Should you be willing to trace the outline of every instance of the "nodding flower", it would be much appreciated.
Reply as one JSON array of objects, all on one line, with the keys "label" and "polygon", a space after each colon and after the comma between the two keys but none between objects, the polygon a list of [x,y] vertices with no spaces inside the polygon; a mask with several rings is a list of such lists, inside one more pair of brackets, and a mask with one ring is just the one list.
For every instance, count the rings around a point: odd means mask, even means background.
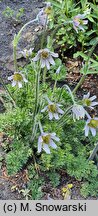
[{"label": "nodding flower", "polygon": [[11,81],[12,79],[12,87],[17,86],[20,88],[22,88],[22,84],[23,82],[27,83],[28,81],[22,73],[18,72],[14,72],[14,74],[8,77],[8,81],[9,79]]},{"label": "nodding flower", "polygon": [[97,95],[95,95],[91,97],[90,96],[90,92],[88,92],[85,96],[84,94],[82,101],[84,106],[88,107],[92,109],[94,109],[94,106],[98,105],[98,102],[94,101],[96,102],[92,102],[98,97],[95,96]]},{"label": "nodding flower", "polygon": [[73,118],[74,122],[77,118],[77,120],[81,119],[85,119],[84,118],[87,112],[82,105],[76,104],[75,103],[72,107]]},{"label": "nodding flower", "polygon": [[90,130],[92,135],[92,136],[96,136],[96,131],[98,127],[98,118],[97,117],[91,118],[90,115],[86,122],[85,129],[84,127],[85,132],[85,136],[88,136],[89,132]]},{"label": "nodding flower", "polygon": [[32,56],[32,51],[35,49],[33,48],[28,49],[30,50],[24,49],[25,50],[18,52],[22,54],[24,58],[28,58],[28,57]]},{"label": "nodding flower", "polygon": [[53,65],[55,65],[55,61],[54,61],[53,57],[56,58],[58,57],[58,53],[51,52],[48,48],[43,49],[39,50],[36,56],[31,60],[36,61],[40,60],[41,68],[44,68],[46,65],[47,70],[51,69],[50,68],[50,64]]},{"label": "nodding flower", "polygon": [[57,103],[51,102],[47,96],[48,105],[44,107],[45,108],[40,111],[43,112],[48,111],[50,121],[51,120],[54,118],[57,120],[59,119],[59,115],[65,114],[64,113],[64,111],[60,108],[62,105]]},{"label": "nodding flower", "polygon": [[76,15],[73,19],[72,24],[73,22],[73,27],[78,34],[78,29],[82,30],[83,32],[84,30],[84,25],[88,24],[88,20],[85,20],[85,14],[80,14]]},{"label": "nodding flower", "polygon": [[39,154],[42,150],[43,148],[44,150],[47,154],[48,154],[52,153],[50,151],[50,147],[52,147],[54,149],[58,148],[57,147],[57,146],[54,141],[54,140],[58,142],[61,140],[56,136],[56,133],[47,133],[43,132],[43,134],[42,132],[38,139],[38,152]]}]

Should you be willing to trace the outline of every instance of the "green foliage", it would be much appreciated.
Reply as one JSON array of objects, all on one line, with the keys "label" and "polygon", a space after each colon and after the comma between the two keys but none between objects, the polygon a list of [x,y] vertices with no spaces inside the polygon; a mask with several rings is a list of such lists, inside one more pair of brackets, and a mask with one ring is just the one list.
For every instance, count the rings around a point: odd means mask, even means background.
[{"label": "green foliage", "polygon": [[14,14],[14,10],[13,10],[9,7],[7,5],[6,9],[1,13],[7,18],[12,18]]},{"label": "green foliage", "polygon": [[34,166],[34,165],[28,167],[28,172],[30,181],[28,183],[28,187],[30,191],[30,195],[31,194],[33,200],[37,200],[42,198],[41,197],[43,196],[42,188],[45,182],[43,177],[42,176],[38,176],[38,174],[37,174],[35,169]]},{"label": "green foliage", "polygon": [[42,190],[42,186],[44,182],[43,178],[42,180],[41,178],[42,177],[38,178],[34,178],[32,181],[29,182],[28,187],[31,192],[32,199],[35,200],[40,200],[42,198],[43,194]]},{"label": "green foliage", "polygon": [[[59,46],[60,47],[60,51],[59,51],[61,54],[63,59],[64,59],[66,51],[71,53],[69,54],[73,56],[73,52],[79,51],[80,49],[87,52],[88,49],[91,45],[91,41],[96,39],[95,38],[97,37],[98,33],[97,27],[98,19],[98,11],[96,5],[96,3],[92,2],[88,1],[90,0],[84,1],[80,1],[80,2],[75,0],[61,1],[55,0],[57,1],[51,0],[52,3],[54,7],[54,23],[53,28],[58,25],[60,28],[58,26],[58,30],[56,34],[56,42]],[[81,31],[78,32],[78,35],[73,28],[73,24],[69,21],[72,21],[74,16],[78,15],[76,14],[85,14],[85,18],[89,20],[88,29],[87,26],[84,26],[85,32]],[[70,38],[69,36],[70,34]]]},{"label": "green foliage", "polygon": [[50,184],[54,187],[57,187],[60,183],[60,175],[59,174],[55,172],[55,169],[54,172],[48,172],[50,173],[46,176],[48,176],[50,181],[49,180]]},{"label": "green foliage", "polygon": [[24,12],[24,8],[20,8],[17,12],[9,7],[8,8],[8,5],[2,13],[4,17],[8,19],[9,18],[10,19],[11,18],[15,18],[13,19],[18,20],[23,16]]},{"label": "green foliage", "polygon": [[28,157],[29,159],[32,155],[32,149],[28,146],[30,145],[25,145],[21,142],[17,140],[13,143],[12,144],[12,150],[7,154],[6,159],[8,174],[11,175],[16,173],[20,170],[22,169],[23,165],[25,165],[28,160]]},{"label": "green foliage", "polygon": [[32,120],[31,117],[25,109],[24,109],[16,108],[18,109],[9,110],[9,112],[5,113],[3,114],[5,115],[1,115],[0,122],[0,128],[1,132],[3,130],[6,134],[11,136],[13,137],[14,132],[16,137],[17,137],[17,134],[20,138],[23,137],[27,137],[27,140],[30,134],[31,128],[31,124]]},{"label": "green foliage", "polygon": [[[45,170],[50,170],[50,173],[54,173],[54,169],[58,176],[58,170],[62,168],[71,176],[73,177],[73,176],[80,181],[83,180],[89,182],[89,188],[87,188],[88,192],[87,196],[92,194],[97,195],[98,179],[98,172],[97,167],[91,162],[93,161],[88,161],[87,159],[89,156],[91,147],[91,145],[93,149],[93,144],[95,140],[95,138],[91,138],[91,136],[89,139],[85,138],[82,130],[83,126],[80,122],[76,122],[75,125],[75,127],[73,126],[71,121],[69,125],[69,123],[65,125],[64,130],[65,128],[66,133],[63,132],[62,134],[62,138],[63,138],[61,142],[62,144],[58,150],[50,155],[42,154],[41,158],[42,160],[42,169]],[[82,186],[81,193],[83,196],[83,191],[84,186]],[[92,187],[94,191],[92,192]],[[59,183],[57,179],[58,185]],[[84,195],[85,197],[85,193],[86,193],[85,191]],[[49,174],[49,175],[50,176],[52,174]],[[52,178],[55,179],[55,177]],[[97,136],[96,139],[97,141]],[[96,185],[95,183],[96,181]]]},{"label": "green foliage", "polygon": [[[6,151],[6,164],[9,176],[16,173],[29,163],[27,167],[28,171],[29,179],[27,191],[33,199],[40,199],[43,195],[43,187],[47,182],[47,178],[52,187],[57,187],[60,183],[60,176],[59,171],[63,169],[70,176],[83,183],[82,185],[81,192],[85,197],[91,195],[97,195],[98,191],[98,171],[94,162],[88,160],[92,150],[93,150],[94,146],[98,139],[98,133],[95,138],[89,134],[89,137],[85,137],[84,134],[85,118],[84,121],[80,115],[78,120],[73,122],[72,107],[77,104],[82,104],[84,101],[79,101],[69,87],[65,86],[66,81],[67,69],[65,66],[65,58],[66,60],[65,52],[67,51],[72,54],[76,58],[81,57],[84,63],[84,64],[80,71],[84,75],[97,73],[98,69],[98,55],[93,53],[93,52],[98,42],[98,33],[97,26],[98,16],[95,3],[87,0],[85,2],[81,0],[79,2],[74,0],[50,0],[53,4],[54,14],[54,19],[50,20],[50,32],[55,33],[54,30],[57,30],[56,37],[55,39],[53,34],[47,38],[47,48],[53,52],[53,44],[56,47],[61,57],[55,60],[55,66],[53,59],[49,60],[53,63],[49,71],[47,68],[41,68],[40,61],[36,62],[31,61],[31,56],[30,58],[30,63],[24,68],[18,68],[19,71],[27,78],[28,82],[23,84],[21,89],[16,86],[14,88],[10,85],[7,85],[7,89],[10,96],[6,98],[6,111],[4,114],[0,114],[0,132],[4,132],[7,136],[11,137],[11,142],[8,147],[5,141],[4,148]],[[78,31],[78,34],[73,27],[73,17],[79,14],[85,14],[85,18],[89,20],[89,24],[84,26],[84,31]],[[55,119],[49,120],[49,111],[53,114],[56,114],[58,108],[54,111],[48,110],[50,109],[50,104],[49,99],[53,102],[54,108],[56,104],[61,103],[64,114],[59,120]],[[15,19],[19,19],[25,10],[21,9],[16,13],[8,7],[3,13],[7,18],[11,17],[15,17]],[[43,140],[43,132],[49,133],[48,139],[54,131],[61,141],[55,140],[54,141],[57,145],[57,149],[53,148],[54,143],[49,140],[49,142]],[[42,151],[38,153],[38,141],[40,134],[43,141],[42,146]],[[14,41],[14,45],[17,51],[17,45],[21,36],[21,29]],[[48,144],[52,154],[46,154],[44,146]],[[47,57],[42,57],[48,53],[41,53],[41,60],[45,58],[47,65]],[[15,49],[14,52],[14,62],[17,69],[17,60],[15,58]],[[47,106],[48,111],[42,112],[45,106]],[[60,71],[58,75],[56,72],[60,65]],[[12,101],[15,101],[14,108]],[[33,51],[32,56],[36,56]],[[91,14],[89,9],[91,6]],[[20,78],[17,82],[21,82]],[[15,79],[16,82],[17,80],[17,75]],[[63,65],[61,58],[64,62]],[[24,26],[22,30],[26,27]],[[51,51],[48,56],[51,54]]]},{"label": "green foliage", "polygon": [[90,195],[95,196],[97,195],[98,197],[98,171],[96,167],[96,165],[95,167],[91,161],[90,166],[91,169],[90,170],[90,175],[87,176],[89,177],[85,177],[85,180],[83,184],[82,183],[81,194],[85,197],[86,197]]}]

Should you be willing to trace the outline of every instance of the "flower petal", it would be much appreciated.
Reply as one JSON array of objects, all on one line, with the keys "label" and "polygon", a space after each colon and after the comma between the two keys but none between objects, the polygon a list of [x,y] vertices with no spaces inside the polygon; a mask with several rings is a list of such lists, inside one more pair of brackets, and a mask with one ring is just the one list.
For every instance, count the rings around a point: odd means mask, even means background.
[{"label": "flower petal", "polygon": [[86,125],[84,129],[85,129],[85,135],[87,138],[89,131],[89,127]]},{"label": "flower petal", "polygon": [[75,16],[75,18],[82,19],[86,18],[85,17],[85,14],[79,14]]},{"label": "flower petal", "polygon": [[82,25],[79,25],[78,28],[83,31],[85,31]]},{"label": "flower petal", "polygon": [[49,62],[53,65],[55,65],[55,61],[53,60],[52,56],[49,56],[48,61],[49,59]]},{"label": "flower petal", "polygon": [[49,154],[50,154],[50,150],[48,145],[47,144],[43,144],[43,148],[46,153]]},{"label": "flower petal", "polygon": [[46,58],[45,63],[45,64],[48,70],[50,69],[50,65],[48,60]]},{"label": "flower petal", "polygon": [[13,79],[13,75],[12,75],[8,77],[8,80],[12,80]]},{"label": "flower petal", "polygon": [[57,136],[56,135],[56,133],[54,131],[52,134],[51,132],[51,137]]},{"label": "flower petal", "polygon": [[58,108],[58,113],[63,114],[64,114],[64,111],[62,109]]},{"label": "flower petal", "polygon": [[98,105],[98,102],[93,102],[92,101],[91,106],[95,106]]},{"label": "flower petal", "polygon": [[59,66],[56,71],[56,74],[59,74],[61,69],[61,66]]},{"label": "flower petal", "polygon": [[54,117],[57,121],[59,118],[58,113],[54,113]]},{"label": "flower petal", "polygon": [[73,27],[74,29],[78,34],[78,29],[73,23]]},{"label": "flower petal", "polygon": [[41,136],[40,136],[38,140],[38,153],[40,153],[42,149]]},{"label": "flower petal", "polygon": [[41,110],[41,112],[45,112],[47,110],[47,106],[45,106],[44,109]]},{"label": "flower petal", "polygon": [[51,55],[56,58],[58,57],[58,53],[50,52]]},{"label": "flower petal", "polygon": [[16,86],[17,82],[13,80],[12,83],[12,87]]},{"label": "flower petal", "polygon": [[26,84],[28,81],[25,77],[26,76],[22,75],[23,79],[23,80]]},{"label": "flower petal", "polygon": [[58,103],[57,102],[57,106],[62,107],[60,106],[64,106],[62,105]]},{"label": "flower petal", "polygon": [[22,88],[22,83],[20,82],[18,82],[18,87],[21,88]]},{"label": "flower petal", "polygon": [[87,94],[83,96],[83,99],[88,99],[90,96],[90,92],[87,93]]},{"label": "flower petal", "polygon": [[55,149],[57,148],[57,146],[53,141],[51,138],[50,142],[50,146]]},{"label": "flower petal", "polygon": [[41,68],[44,68],[45,66],[45,60],[43,59],[41,59],[40,63],[41,61]]},{"label": "flower petal", "polygon": [[52,120],[53,119],[53,115],[50,111],[49,113],[49,119]]},{"label": "flower petal", "polygon": [[96,120],[98,120],[98,117],[93,118]]},{"label": "flower petal", "polygon": [[51,136],[52,139],[58,142],[61,140],[56,136],[52,135],[55,133],[52,133]]},{"label": "flower petal", "polygon": [[91,102],[92,101],[95,100],[97,98],[95,94],[94,96],[93,96],[89,98]]},{"label": "flower petal", "polygon": [[83,20],[83,24],[85,25],[88,24],[88,20]]},{"label": "flower petal", "polygon": [[40,55],[38,53],[32,60],[34,61],[38,61],[40,59]]},{"label": "flower petal", "polygon": [[96,135],[96,129],[95,128],[91,128],[90,126],[90,129],[93,137],[94,136]]}]

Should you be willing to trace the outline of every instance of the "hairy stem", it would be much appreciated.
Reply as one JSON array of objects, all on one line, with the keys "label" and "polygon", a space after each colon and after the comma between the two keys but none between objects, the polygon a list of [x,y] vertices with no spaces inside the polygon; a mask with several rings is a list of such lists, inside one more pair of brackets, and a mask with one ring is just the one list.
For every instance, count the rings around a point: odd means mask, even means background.
[{"label": "hairy stem", "polygon": [[42,34],[41,45],[41,49],[43,49],[45,36],[47,27],[47,18],[46,20],[46,24],[45,22],[44,30]]},{"label": "hairy stem", "polygon": [[31,24],[37,21],[38,21],[37,17],[36,19],[30,21],[25,24],[20,30],[16,36],[17,37],[16,40],[16,45],[17,45],[21,36],[21,34],[26,27]]},{"label": "hairy stem", "polygon": [[17,64],[17,55],[16,54],[17,50],[17,46],[21,36],[21,34],[26,27],[31,24],[37,21],[38,21],[37,17],[36,19],[30,21],[23,26],[20,30],[17,35],[14,36],[13,45],[13,50],[14,64],[15,71],[16,73],[18,69]]},{"label": "hairy stem", "polygon": [[83,74],[80,80],[77,84],[72,93],[75,94],[78,89],[83,83],[85,81],[86,75]]},{"label": "hairy stem", "polygon": [[74,97],[73,93],[69,87],[69,86],[65,84],[65,85],[62,86],[61,91],[59,96],[59,100],[58,98],[59,101],[62,95],[62,93],[64,89],[64,87],[67,89],[71,97],[73,104],[75,104],[76,103]]},{"label": "hairy stem", "polygon": [[39,123],[39,128],[42,135],[43,131],[42,126],[40,120]]},{"label": "hairy stem", "polygon": [[14,68],[16,73],[18,70],[17,63],[17,59],[16,52],[17,52],[16,48],[17,46],[13,44],[13,51],[14,63]]},{"label": "hairy stem", "polygon": [[38,70],[36,74],[36,85],[35,98],[35,110],[34,115],[38,114],[37,113],[39,101],[39,89],[40,75],[40,70]]},{"label": "hairy stem", "polygon": [[45,84],[46,78],[46,74],[47,70],[45,66],[43,73],[43,84]]},{"label": "hairy stem", "polygon": [[35,139],[33,138],[35,138],[38,126],[37,119],[36,120],[38,110],[39,98],[39,89],[40,75],[40,71],[39,67],[37,71],[36,71],[35,86],[35,104],[33,116],[33,129],[31,139],[31,141]]}]

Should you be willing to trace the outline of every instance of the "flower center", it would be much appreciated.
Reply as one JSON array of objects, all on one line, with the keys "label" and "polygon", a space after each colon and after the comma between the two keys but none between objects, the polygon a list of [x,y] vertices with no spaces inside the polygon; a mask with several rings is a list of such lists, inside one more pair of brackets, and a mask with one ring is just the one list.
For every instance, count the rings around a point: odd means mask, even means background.
[{"label": "flower center", "polygon": [[52,7],[51,6],[47,6],[49,7],[46,7],[45,12],[47,15],[50,15],[52,11]]},{"label": "flower center", "polygon": [[22,75],[18,73],[15,73],[13,76],[13,80],[16,81],[22,81],[23,79]]},{"label": "flower center", "polygon": [[81,25],[84,25],[84,20],[80,19],[79,22]]},{"label": "flower center", "polygon": [[91,105],[91,101],[88,99],[83,99],[83,103],[87,106],[90,106]]},{"label": "flower center", "polygon": [[49,144],[50,140],[50,134],[49,134],[45,136],[42,136],[43,142],[43,143],[48,144]]},{"label": "flower center", "polygon": [[88,124],[89,127],[96,128],[98,127],[98,120],[93,119],[92,118]]},{"label": "flower center", "polygon": [[55,104],[52,104],[48,105],[48,108],[50,112],[54,113],[58,110],[57,109]]},{"label": "flower center", "polygon": [[81,20],[78,18],[74,18],[75,25],[80,25]]},{"label": "flower center", "polygon": [[41,57],[45,59],[49,56],[49,53],[48,52],[43,50],[41,53]]}]

